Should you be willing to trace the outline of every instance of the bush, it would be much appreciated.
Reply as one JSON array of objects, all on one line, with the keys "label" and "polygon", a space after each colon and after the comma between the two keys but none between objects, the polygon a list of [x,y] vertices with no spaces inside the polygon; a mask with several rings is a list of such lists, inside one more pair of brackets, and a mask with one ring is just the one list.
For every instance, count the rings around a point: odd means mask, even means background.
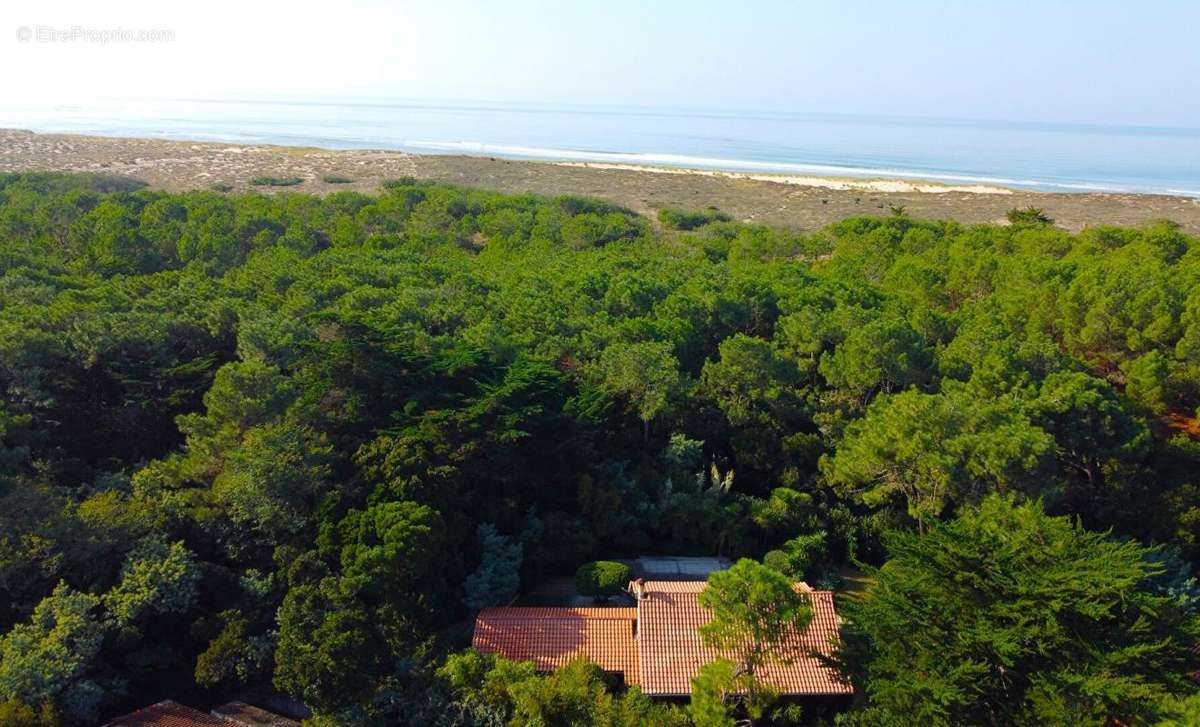
[{"label": "bush", "polygon": [[770,550],[762,558],[763,565],[786,575],[790,575],[793,568],[791,559],[786,551],[780,550]]},{"label": "bush", "polygon": [[302,183],[304,179],[297,177],[280,177],[260,176],[252,179],[251,184],[255,186],[294,186]]},{"label": "bush", "polygon": [[43,702],[37,710],[15,699],[9,699],[0,703],[0,725],[7,727],[54,727],[61,723],[57,713],[51,702]]},{"label": "bush", "polygon": [[148,187],[147,183],[141,180],[117,174],[104,173],[90,175],[90,186],[91,191],[103,194],[122,193],[133,192]]},{"label": "bush", "polygon": [[464,602],[471,610],[477,610],[490,606],[504,605],[514,598],[519,588],[523,548],[521,543],[500,534],[492,523],[483,523],[476,529],[481,551],[480,566],[466,578],[464,585]]},{"label": "bush", "polygon": [[1053,224],[1054,220],[1044,213],[1042,209],[1031,206],[1025,209],[1021,209],[1013,208],[1006,213],[1006,217],[1010,223],[1015,226],[1019,225],[1048,226]]},{"label": "bush", "polygon": [[718,210],[713,206],[704,211],[694,212],[670,208],[659,209],[658,218],[665,228],[684,231],[692,230],[714,222],[727,222],[732,220],[731,216]]},{"label": "bush", "polygon": [[763,564],[794,579],[803,579],[819,563],[828,558],[827,537],[824,530],[809,534],[801,535],[784,543],[780,549],[769,551],[763,558]]},{"label": "bush", "polygon": [[228,183],[222,182],[218,182],[210,185],[210,189],[217,192],[226,193],[231,191],[234,189],[233,185]]},{"label": "bush", "polygon": [[[573,661],[547,674],[538,674],[531,662],[515,662],[496,656],[483,656],[471,651],[450,655],[436,673],[443,690],[454,702],[439,705],[445,714],[453,714],[457,719],[441,721],[437,724],[586,725],[680,727],[691,724],[682,710],[674,705],[653,702],[635,686],[623,691],[612,692],[612,680],[597,666],[581,659]],[[403,723],[418,723],[411,719]]]},{"label": "bush", "polygon": [[328,174],[321,177],[322,181],[329,184],[343,184],[352,183],[354,180],[348,177],[338,175]]},{"label": "bush", "polygon": [[583,595],[591,596],[598,602],[602,602],[622,591],[631,579],[632,573],[630,567],[622,563],[611,561],[596,561],[583,564],[576,572],[575,579],[577,591]]},{"label": "bush", "polygon": [[393,191],[417,185],[418,181],[415,177],[409,176],[404,176],[394,179],[386,180],[381,183],[381,187],[389,191]]}]

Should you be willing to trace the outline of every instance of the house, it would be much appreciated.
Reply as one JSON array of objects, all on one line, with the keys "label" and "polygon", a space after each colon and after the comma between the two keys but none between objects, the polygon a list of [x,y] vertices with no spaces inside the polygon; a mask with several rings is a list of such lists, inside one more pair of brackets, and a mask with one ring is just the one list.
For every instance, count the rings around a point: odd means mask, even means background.
[{"label": "house", "polygon": [[104,727],[299,727],[299,723],[264,710],[241,702],[231,702],[206,713],[169,700],[165,700],[108,722]]},{"label": "house", "polygon": [[[691,694],[691,680],[703,665],[721,657],[720,653],[701,644],[698,628],[711,620],[711,614],[699,604],[699,595],[707,585],[697,581],[637,581],[630,586],[638,601],[635,608],[487,608],[477,617],[472,646],[481,653],[496,653],[513,660],[532,661],[539,670],[550,671],[583,656],[605,671],[620,676],[627,685],[638,685],[647,695],[661,697],[685,697]],[[779,661],[762,668],[761,677],[782,694],[792,696],[835,696],[852,694],[852,688],[816,656],[830,654],[838,634],[838,620],[831,591],[816,591],[800,584],[812,606],[813,618],[806,627],[787,634]]]}]

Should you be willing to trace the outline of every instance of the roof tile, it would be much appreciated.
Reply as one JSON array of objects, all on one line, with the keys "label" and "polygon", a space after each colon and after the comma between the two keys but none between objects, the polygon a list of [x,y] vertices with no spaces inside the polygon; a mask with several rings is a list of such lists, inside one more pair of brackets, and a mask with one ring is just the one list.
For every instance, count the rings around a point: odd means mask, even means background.
[{"label": "roof tile", "polygon": [[232,723],[169,700],[165,700],[108,722],[104,727],[232,727]]},{"label": "roof tile", "polygon": [[[711,621],[711,613],[699,605],[698,596],[706,584],[702,582],[659,581],[646,583],[647,596],[638,603],[638,647],[641,687],[648,695],[683,696],[691,693],[691,680],[703,665],[718,658],[723,654],[702,645],[697,628]],[[814,617],[805,628],[790,634],[781,653],[782,659],[765,666],[761,673],[764,679],[782,693],[792,695],[851,694],[852,687],[840,679],[835,671],[824,665],[815,654],[829,655],[838,633],[838,622],[831,592],[801,589],[810,600]]]},{"label": "roof tile", "polygon": [[634,608],[484,608],[477,617],[472,646],[481,653],[498,653],[507,658],[520,661],[532,661],[538,669],[547,671],[564,666],[575,658],[583,657],[595,663],[605,671],[621,673],[627,684],[637,684],[639,672],[634,633],[638,611]]}]

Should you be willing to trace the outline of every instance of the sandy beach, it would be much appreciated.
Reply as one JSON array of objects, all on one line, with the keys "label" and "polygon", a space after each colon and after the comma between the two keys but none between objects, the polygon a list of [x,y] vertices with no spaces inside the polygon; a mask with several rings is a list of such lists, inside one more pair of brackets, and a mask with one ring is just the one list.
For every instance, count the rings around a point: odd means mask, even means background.
[{"label": "sandy beach", "polygon": [[[510,193],[577,194],[602,198],[651,215],[661,207],[702,208],[714,206],[744,221],[809,230],[855,215],[886,214],[892,206],[902,206],[915,217],[1003,223],[1005,212],[1015,207],[1038,206],[1071,232],[1102,224],[1137,225],[1160,219],[1172,220],[1191,233],[1200,234],[1200,200],[1166,195],[1094,193],[1045,193],[987,185],[942,184],[930,181],[782,175],[588,162],[529,161],[458,155],[416,155],[398,151],[344,150],[36,133],[0,129],[0,172],[36,170],[111,173],[141,179],[154,188],[178,191],[228,186],[234,191],[325,193],[349,189],[368,193],[377,191],[382,180],[405,176],[497,190]],[[262,176],[301,178],[300,184],[284,187],[251,186],[251,179]],[[321,178],[334,176],[349,179],[349,183],[331,184]]]}]

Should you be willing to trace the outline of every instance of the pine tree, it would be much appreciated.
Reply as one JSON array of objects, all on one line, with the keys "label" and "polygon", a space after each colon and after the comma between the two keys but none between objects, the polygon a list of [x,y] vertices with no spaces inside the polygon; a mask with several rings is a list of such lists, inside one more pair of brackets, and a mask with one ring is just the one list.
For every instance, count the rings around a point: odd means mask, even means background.
[{"label": "pine tree", "polygon": [[1160,595],[1146,582],[1160,567],[1138,543],[1087,531],[1069,518],[1048,516],[1039,502],[1018,503],[993,495],[974,508],[924,534],[897,532],[889,540],[890,560],[873,573],[874,582],[863,599],[842,609],[850,625],[841,656],[844,668],[865,692],[866,709],[857,714],[860,724],[1011,725],[1146,723],[1167,696],[1195,688],[1188,677],[1190,652],[1197,630],[1194,616],[1168,595]]}]

